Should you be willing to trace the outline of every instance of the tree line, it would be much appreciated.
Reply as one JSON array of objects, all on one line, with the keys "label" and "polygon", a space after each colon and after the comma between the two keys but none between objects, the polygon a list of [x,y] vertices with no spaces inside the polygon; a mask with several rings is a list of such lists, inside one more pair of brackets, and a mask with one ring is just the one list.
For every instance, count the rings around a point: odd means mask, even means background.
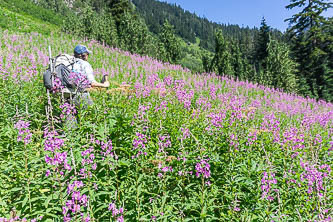
[{"label": "tree line", "polygon": [[[153,0],[132,0],[132,1],[140,15],[144,18],[148,27],[151,32],[156,34],[160,32],[162,26],[165,20],[168,20],[170,24],[174,26],[175,33],[187,42],[195,43],[197,38],[201,39],[199,46],[213,52],[215,47],[215,41],[214,30],[221,29],[226,38],[236,39],[248,45],[252,45],[254,39],[258,32],[258,28],[242,27],[238,25],[230,24],[221,24],[210,21],[204,17],[200,17],[195,14],[183,9],[179,5]],[[276,29],[271,30],[274,39],[282,39],[282,33]]]},{"label": "tree line", "polygon": [[205,65],[206,72],[214,72],[226,75],[242,80],[247,80],[271,87],[282,89],[287,92],[297,92],[296,63],[291,59],[289,46],[284,42],[272,38],[271,34],[271,30],[263,17],[259,32],[254,41],[254,48],[247,53],[242,51],[240,43],[235,40],[227,40],[220,29],[215,34],[215,53],[213,59],[205,58],[206,67]]},{"label": "tree line", "polygon": [[41,0],[30,0],[35,4],[51,10],[58,14],[62,15],[63,19],[62,30],[67,33],[81,37],[96,40],[112,47],[116,47],[130,52],[154,57],[165,62],[178,63],[180,54],[181,56],[178,39],[174,33],[172,27],[166,22],[158,35],[150,32],[145,22],[135,10],[135,6],[128,0]]}]

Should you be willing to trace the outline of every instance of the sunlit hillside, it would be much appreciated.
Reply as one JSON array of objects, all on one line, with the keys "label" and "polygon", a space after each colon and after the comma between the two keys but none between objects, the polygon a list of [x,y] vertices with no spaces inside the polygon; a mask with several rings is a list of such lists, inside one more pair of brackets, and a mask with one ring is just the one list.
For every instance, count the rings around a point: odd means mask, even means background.
[{"label": "sunlit hillside", "polygon": [[[243,82],[210,73],[192,75],[190,71],[177,65],[166,64],[150,58],[132,54],[91,41],[56,33],[49,34],[11,32],[1,29],[0,35],[0,221],[330,221],[332,213],[332,188],[333,104],[301,97],[248,82]],[[111,87],[106,91],[91,92],[94,104],[85,109],[63,102],[60,93],[45,93],[42,76],[49,63],[48,46],[51,46],[53,56],[62,53],[72,54],[76,44],[84,44],[94,53],[88,57],[98,81],[107,73],[111,81]],[[76,128],[65,124],[68,116],[76,116]],[[130,88],[120,89],[118,84],[130,84]]]}]

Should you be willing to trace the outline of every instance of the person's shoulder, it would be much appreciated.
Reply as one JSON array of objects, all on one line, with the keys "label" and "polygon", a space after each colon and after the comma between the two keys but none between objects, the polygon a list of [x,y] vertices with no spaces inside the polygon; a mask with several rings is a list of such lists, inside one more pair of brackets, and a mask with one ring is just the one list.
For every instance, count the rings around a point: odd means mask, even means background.
[{"label": "person's shoulder", "polygon": [[84,60],[77,58],[76,59],[76,64],[79,64],[85,67],[91,67],[90,63]]},{"label": "person's shoulder", "polygon": [[84,64],[86,66],[91,66],[91,65],[88,61],[82,60],[81,59],[83,65]]}]

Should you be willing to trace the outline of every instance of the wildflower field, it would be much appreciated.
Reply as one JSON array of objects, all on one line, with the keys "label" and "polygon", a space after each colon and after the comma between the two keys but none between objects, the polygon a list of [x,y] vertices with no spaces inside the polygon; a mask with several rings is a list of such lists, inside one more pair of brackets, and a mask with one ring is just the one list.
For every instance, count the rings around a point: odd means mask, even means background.
[{"label": "wildflower field", "polygon": [[[333,212],[332,154],[333,144],[333,104],[289,94],[248,82],[243,82],[212,74],[193,74],[177,65],[164,64],[151,58],[135,55],[105,46],[93,41],[79,40],[67,35],[17,34],[0,30],[0,221],[331,221]],[[95,104],[85,109],[77,109],[70,104],[63,104],[58,93],[47,95],[41,76],[48,65],[48,46],[50,45],[54,55],[65,52],[70,54],[78,43],[86,44],[93,53],[89,58],[98,80],[107,73],[113,82],[132,84],[128,91],[109,90],[91,93]],[[63,123],[69,114],[75,114],[77,118],[77,128],[72,128]]]}]

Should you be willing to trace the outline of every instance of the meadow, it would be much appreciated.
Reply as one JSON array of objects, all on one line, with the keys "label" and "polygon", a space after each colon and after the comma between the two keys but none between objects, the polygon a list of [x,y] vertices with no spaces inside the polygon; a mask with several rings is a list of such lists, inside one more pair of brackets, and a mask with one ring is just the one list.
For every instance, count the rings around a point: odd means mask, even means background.
[{"label": "meadow", "polygon": [[[191,221],[331,221],[333,210],[332,156],[333,142],[333,104],[282,92],[249,82],[242,82],[212,73],[193,74],[188,70],[176,65],[166,64],[145,56],[135,55],[88,40],[82,40],[62,34],[15,33],[0,29],[0,221]],[[131,84],[130,91],[91,92],[95,104],[84,110],[62,102],[59,93],[47,94],[42,81],[42,75],[48,65],[48,46],[50,45],[54,55],[65,52],[71,54],[78,43],[87,45],[94,53],[88,58],[99,81],[106,73],[113,82]],[[72,114],[77,116],[77,128],[72,128],[63,123],[67,116]]]}]

